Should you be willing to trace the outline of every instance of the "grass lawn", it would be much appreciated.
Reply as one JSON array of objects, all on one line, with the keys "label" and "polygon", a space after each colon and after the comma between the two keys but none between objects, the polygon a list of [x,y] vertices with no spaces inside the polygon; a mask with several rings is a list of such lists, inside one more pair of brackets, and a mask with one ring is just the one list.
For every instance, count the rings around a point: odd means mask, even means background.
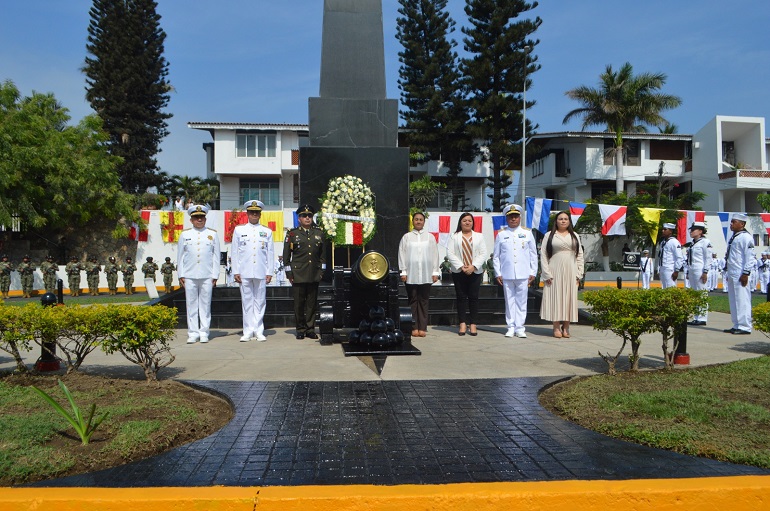
[{"label": "grass lawn", "polygon": [[546,390],[540,395],[541,403],[556,414],[587,428],[612,437],[695,456],[702,456],[724,461],[770,468],[770,359],[770,355],[717,366],[672,371],[626,372],[616,376],[602,375],[574,379]]}]

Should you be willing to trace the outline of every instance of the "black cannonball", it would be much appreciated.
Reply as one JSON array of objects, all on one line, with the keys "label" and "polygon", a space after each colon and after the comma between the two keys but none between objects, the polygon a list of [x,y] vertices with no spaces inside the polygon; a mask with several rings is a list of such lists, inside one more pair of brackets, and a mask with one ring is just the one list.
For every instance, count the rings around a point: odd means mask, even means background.
[{"label": "black cannonball", "polygon": [[388,331],[390,332],[386,332],[387,340],[387,344],[388,346],[392,346],[396,345],[396,339],[395,332],[393,331]]},{"label": "black cannonball", "polygon": [[395,342],[397,345],[402,344],[405,340],[405,334],[400,330],[395,330],[393,333],[395,337]]},{"label": "black cannonball", "polygon": [[373,335],[369,332],[370,331],[360,332],[359,343],[363,345],[367,345],[371,344]]},{"label": "black cannonball", "polygon": [[379,306],[372,306],[370,309],[369,313],[370,319],[384,319],[385,317],[385,311],[383,307]]},{"label": "black cannonball", "polygon": [[383,333],[387,331],[387,325],[385,320],[381,319],[374,319],[371,323],[370,330],[374,333]]},{"label": "black cannonball", "polygon": [[385,318],[386,325],[388,333],[389,332],[391,332],[395,330],[395,323],[393,319],[391,318]]},{"label": "black cannonball", "polygon": [[349,333],[348,340],[351,344],[359,344],[360,342],[361,332],[355,330]]},{"label": "black cannonball", "polygon": [[380,332],[382,333],[377,333],[373,334],[372,339],[372,344],[378,346],[386,346],[388,342],[388,338],[386,333]]},{"label": "black cannonball", "polygon": [[365,332],[369,331],[371,325],[369,321],[363,318],[359,324],[358,331],[361,332]]}]

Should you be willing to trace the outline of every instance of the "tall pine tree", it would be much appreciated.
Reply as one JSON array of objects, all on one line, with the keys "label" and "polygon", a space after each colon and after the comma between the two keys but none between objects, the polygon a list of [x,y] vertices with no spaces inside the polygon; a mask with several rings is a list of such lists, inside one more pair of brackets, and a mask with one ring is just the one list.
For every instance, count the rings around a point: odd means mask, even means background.
[{"label": "tall pine tree", "polygon": [[447,167],[448,184],[453,193],[452,209],[456,211],[460,208],[465,191],[459,177],[462,162],[473,159],[473,144],[466,128],[469,119],[466,102],[462,96],[457,53],[452,49],[457,44],[447,37],[454,31],[455,24],[446,11],[447,0],[400,0],[397,38],[404,48],[399,54],[399,59],[402,64],[399,73],[399,87],[402,91],[401,100],[405,109],[400,112],[408,130],[406,138],[412,152],[420,154],[422,161],[441,160]]},{"label": "tall pine tree", "polygon": [[[487,150],[481,155],[490,162],[492,176],[489,181],[493,211],[500,211],[509,195],[504,190],[512,181],[505,171],[513,169],[521,159],[523,93],[526,80],[527,90],[531,82],[530,77],[539,67],[532,51],[540,41],[529,39],[541,23],[539,16],[532,20],[520,17],[539,5],[519,0],[466,0],[465,11],[469,18],[470,27],[461,29],[465,35],[464,47],[470,56],[462,60],[460,67],[470,98],[470,106],[472,118],[471,131],[476,138],[482,140]],[[537,128],[528,122],[527,132]],[[534,105],[535,101],[527,101],[528,108]]]},{"label": "tall pine tree", "polygon": [[86,75],[86,97],[97,114],[103,119],[105,131],[109,134],[109,147],[111,154],[122,157],[123,161],[119,168],[120,181],[124,190],[133,193],[144,191],[147,187],[159,184],[157,157],[161,140],[169,134],[167,121],[172,115],[163,111],[169,101],[168,63],[163,55],[166,34],[160,26],[160,15],[156,13],[157,3],[153,0],[93,0],[88,31],[87,54],[83,70]]}]

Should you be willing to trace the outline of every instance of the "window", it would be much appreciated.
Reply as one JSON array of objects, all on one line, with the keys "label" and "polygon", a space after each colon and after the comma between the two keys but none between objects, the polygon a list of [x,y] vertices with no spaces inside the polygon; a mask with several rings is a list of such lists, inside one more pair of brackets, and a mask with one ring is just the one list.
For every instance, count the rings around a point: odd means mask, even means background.
[{"label": "window", "polygon": [[236,139],[236,157],[276,157],[276,138],[275,134],[237,134]]},{"label": "window", "polygon": [[[624,149],[623,153],[625,165],[634,166],[639,166],[641,161],[640,154],[640,140],[624,140],[623,145]],[[615,165],[614,155],[615,139],[604,139],[604,165]]]},{"label": "window", "polygon": [[279,183],[278,179],[273,180],[263,179],[261,180],[241,180],[240,185],[241,203],[251,200],[260,200],[267,206],[280,206]]}]

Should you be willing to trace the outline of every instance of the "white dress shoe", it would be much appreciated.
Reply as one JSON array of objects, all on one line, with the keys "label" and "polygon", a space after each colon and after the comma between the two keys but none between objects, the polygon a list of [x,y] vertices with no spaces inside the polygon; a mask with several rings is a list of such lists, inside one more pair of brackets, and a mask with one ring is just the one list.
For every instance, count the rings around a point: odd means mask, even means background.
[{"label": "white dress shoe", "polygon": [[207,335],[203,335],[203,333],[200,337],[200,342],[203,343],[208,343],[209,341],[209,339]]},{"label": "white dress shoe", "polygon": [[245,332],[244,331],[244,335],[240,338],[240,342],[246,342],[250,341],[252,336],[249,334]]},{"label": "white dress shoe", "polygon": [[527,338],[527,334],[523,331],[519,331],[521,332],[514,333],[514,336],[518,338]]},{"label": "white dress shoe", "polygon": [[505,336],[505,337],[510,338],[512,338],[514,335],[514,328],[510,328],[506,331]]},{"label": "white dress shoe", "polygon": [[194,344],[198,342],[200,338],[196,337],[191,337],[193,336],[187,338],[187,344]]},{"label": "white dress shoe", "polygon": [[265,336],[262,334],[257,334],[256,337],[256,341],[261,342],[267,341],[266,340],[266,336]]}]

